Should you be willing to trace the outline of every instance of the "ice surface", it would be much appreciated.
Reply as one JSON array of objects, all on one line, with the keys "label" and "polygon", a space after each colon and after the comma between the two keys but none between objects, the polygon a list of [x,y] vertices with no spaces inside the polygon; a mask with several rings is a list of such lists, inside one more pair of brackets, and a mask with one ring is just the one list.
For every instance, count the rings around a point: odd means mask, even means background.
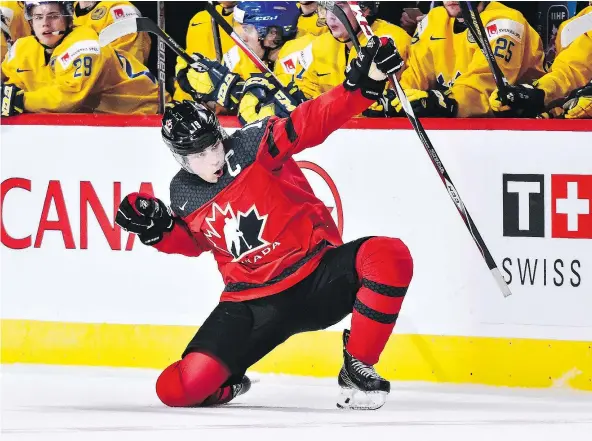
[{"label": "ice surface", "polygon": [[336,380],[252,374],[260,381],[254,384],[250,392],[228,405],[215,408],[167,408],[159,402],[154,392],[154,383],[160,371],[147,370],[29,365],[1,365],[1,414],[2,440],[78,441],[181,440],[206,441],[234,440],[239,441],[286,440],[309,441],[326,440],[387,441],[464,441],[528,441],[567,441],[592,440],[592,394],[560,389],[533,390],[433,384],[427,383],[395,383],[386,405],[378,411],[345,411],[334,408],[338,392]]}]

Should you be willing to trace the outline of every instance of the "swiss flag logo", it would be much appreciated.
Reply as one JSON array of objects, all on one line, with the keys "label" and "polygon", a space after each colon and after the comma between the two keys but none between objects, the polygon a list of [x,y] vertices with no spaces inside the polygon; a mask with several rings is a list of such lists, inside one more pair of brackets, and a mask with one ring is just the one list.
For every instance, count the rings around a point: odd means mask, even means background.
[{"label": "swiss flag logo", "polygon": [[585,238],[592,239],[592,175],[552,175],[551,180],[552,220],[552,237],[559,238]]},{"label": "swiss flag logo", "polygon": [[498,31],[497,26],[497,24],[492,24],[486,27],[489,36],[497,35]]},{"label": "swiss flag logo", "polygon": [[122,8],[117,8],[113,10],[113,14],[115,19],[120,19],[124,17],[125,15],[125,14]]}]

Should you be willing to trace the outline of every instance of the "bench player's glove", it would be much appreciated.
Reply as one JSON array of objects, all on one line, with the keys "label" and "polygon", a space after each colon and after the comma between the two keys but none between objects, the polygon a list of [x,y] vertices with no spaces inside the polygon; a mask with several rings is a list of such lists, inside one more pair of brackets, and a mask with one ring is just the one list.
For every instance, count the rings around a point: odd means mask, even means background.
[{"label": "bench player's glove", "polygon": [[286,87],[286,91],[277,88],[269,79],[271,75],[268,73],[264,74],[254,74],[245,82],[238,112],[239,121],[244,125],[254,122],[269,116],[287,117],[298,105],[306,100],[303,93],[292,82]]},{"label": "bench player's glove", "polygon": [[[410,103],[416,117],[452,117],[456,116],[457,108],[457,101],[450,97],[451,91],[449,90],[443,92],[432,89],[426,91],[414,89],[406,89],[405,93]],[[393,116],[405,115],[399,99],[395,98],[391,103],[390,108]]]},{"label": "bench player's glove", "polygon": [[242,90],[244,82],[239,75],[233,73],[226,67],[216,61],[210,60],[198,54],[191,55],[197,62],[190,66],[183,60],[179,59],[176,68],[178,84],[182,90],[190,95],[197,101],[210,102],[214,102],[231,112],[236,110],[242,94]]},{"label": "bench player's glove", "polygon": [[382,96],[388,75],[394,74],[402,68],[404,63],[396,48],[392,39],[384,37],[380,39],[374,35],[361,50],[357,57],[352,60],[346,70],[346,78],[343,84],[347,90],[352,90],[360,89],[363,95],[367,98],[377,100]]},{"label": "bench player's glove", "polygon": [[545,107],[544,101],[545,93],[543,90],[536,88],[536,81],[534,85],[524,84],[512,86],[508,86],[508,91],[506,95],[507,100],[507,104],[502,104],[498,89],[493,92],[489,99],[490,108],[496,116],[515,116],[531,118],[535,117],[543,112]]},{"label": "bench player's glove", "polygon": [[592,83],[584,87],[571,92],[568,97],[569,99],[563,106],[565,119],[573,119],[592,118]]},{"label": "bench player's glove", "polygon": [[389,88],[385,91],[380,99],[361,114],[364,116],[373,118],[388,117],[400,116],[404,115],[401,111],[400,107],[398,112],[393,105],[398,101],[397,96],[395,91]]},{"label": "bench player's glove", "polygon": [[120,205],[116,216],[115,221],[120,227],[129,232],[137,234],[141,241],[146,245],[154,245],[160,241],[163,237],[165,232],[170,232],[174,226],[174,220],[170,209],[160,200],[146,193],[131,193],[124,198]]},{"label": "bench player's glove", "polygon": [[18,115],[24,112],[24,94],[22,90],[13,84],[1,84],[1,116],[5,117],[10,116]]}]

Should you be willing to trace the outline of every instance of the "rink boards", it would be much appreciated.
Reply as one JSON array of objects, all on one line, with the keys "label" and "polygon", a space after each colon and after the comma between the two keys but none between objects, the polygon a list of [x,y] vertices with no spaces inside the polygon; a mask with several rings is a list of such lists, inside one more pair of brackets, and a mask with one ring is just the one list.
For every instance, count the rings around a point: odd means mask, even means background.
[{"label": "rink boards", "polygon": [[[296,156],[318,197],[331,207],[346,241],[365,235],[385,235],[403,238],[414,256],[415,274],[396,328],[377,369],[391,379],[465,382],[518,386],[564,386],[592,390],[592,123],[583,121],[435,120],[425,122],[430,138],[514,295],[504,299],[416,135],[404,120],[356,121],[331,136],[323,145]],[[2,125],[2,275],[1,279],[2,361],[162,368],[177,358],[217,301],[223,284],[210,254],[195,259],[160,254],[145,247],[112,224],[120,198],[131,191],[152,190],[168,203],[168,184],[178,166],[160,139],[157,118],[26,117]],[[335,376],[341,362],[340,330],[349,324],[347,320],[328,331],[297,335],[253,368],[259,371],[321,376]]]}]

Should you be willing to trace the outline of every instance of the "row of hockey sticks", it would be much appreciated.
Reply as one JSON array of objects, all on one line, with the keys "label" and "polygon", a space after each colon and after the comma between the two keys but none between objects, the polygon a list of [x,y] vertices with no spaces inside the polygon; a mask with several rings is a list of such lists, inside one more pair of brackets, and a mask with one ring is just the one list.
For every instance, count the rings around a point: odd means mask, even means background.
[{"label": "row of hockey sticks", "polygon": [[[420,122],[416,117],[396,77],[391,75],[389,79],[394,87],[405,111],[411,123],[425,148],[468,229],[505,298],[512,294],[505,282],[497,266],[451,180]],[[166,45],[193,67],[199,70],[207,70],[207,68],[193,58],[177,43],[151,20],[145,17],[138,17],[119,21],[112,24],[103,30],[99,37],[100,45],[105,46],[126,35],[139,32],[146,32],[154,34],[161,38]],[[254,53],[215,9],[211,4],[207,3],[206,8],[214,19],[229,35],[262,72],[270,73],[275,86],[285,89],[262,60]],[[344,24],[358,53],[360,49],[359,40],[342,9],[333,2],[323,2],[327,8],[333,11],[338,19]],[[357,2],[348,2],[355,14],[361,29],[369,39],[373,33]]]},{"label": "row of hockey sticks", "polygon": [[[405,112],[410,122],[421,141],[457,209],[467,228],[479,250],[504,297],[510,296],[511,292],[500,272],[497,265],[470,215],[436,151],[428,137],[421,123],[416,116],[398,80],[395,75],[389,75],[389,81],[394,88]],[[344,11],[334,2],[323,2],[327,8],[332,11],[337,18],[345,27],[354,46],[359,54],[360,44],[356,33],[353,29]],[[367,38],[371,38],[374,34],[362,12],[358,2],[350,1],[348,3],[354,13],[360,28]]]}]

